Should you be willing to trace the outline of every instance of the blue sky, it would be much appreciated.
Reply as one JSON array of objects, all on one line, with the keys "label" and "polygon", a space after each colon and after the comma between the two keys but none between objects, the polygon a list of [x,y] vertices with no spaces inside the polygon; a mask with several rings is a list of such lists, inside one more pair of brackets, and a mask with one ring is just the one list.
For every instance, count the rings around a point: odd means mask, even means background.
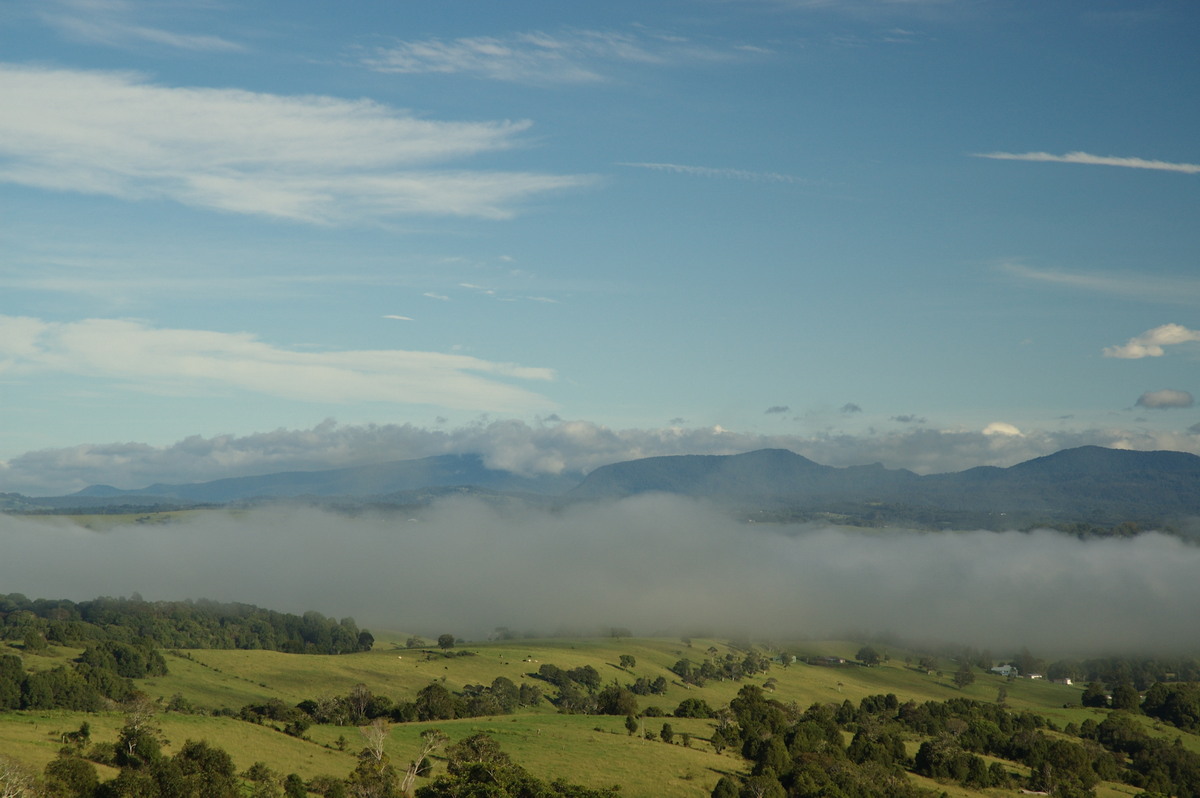
[{"label": "blue sky", "polygon": [[654,4],[392,0],[345,3],[196,0],[9,0],[0,16],[0,491],[60,493],[100,481],[125,487],[478,450],[494,465],[531,472],[587,468],[628,457],[786,447],[831,466],[875,462],[927,472],[1015,462],[1079,444],[1200,452],[1197,365],[1200,354],[1200,192],[1198,7],[1189,2],[673,0]]}]

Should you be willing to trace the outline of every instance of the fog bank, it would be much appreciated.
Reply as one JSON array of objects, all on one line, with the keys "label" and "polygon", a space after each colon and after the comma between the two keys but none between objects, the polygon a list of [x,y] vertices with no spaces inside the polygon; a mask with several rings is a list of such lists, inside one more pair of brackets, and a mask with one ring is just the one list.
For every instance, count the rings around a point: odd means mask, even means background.
[{"label": "fog bank", "polygon": [[969,644],[1007,653],[1025,644],[1041,656],[1114,652],[1174,651],[1200,640],[1200,548],[1161,534],[1086,542],[1054,533],[923,532],[742,524],[699,503],[656,495],[560,512],[502,513],[471,500],[446,503],[415,520],[402,515],[348,517],[311,510],[276,508],[243,513],[210,512],[177,524],[128,526],[97,533],[57,519],[31,520],[0,515],[0,593],[79,600],[139,592],[148,600],[198,598],[245,602],[292,613],[314,610],[336,617],[352,616],[363,626],[432,635],[448,632],[477,640],[501,625],[519,632],[594,631],[614,625],[642,634],[667,633],[786,637],[868,633]]}]

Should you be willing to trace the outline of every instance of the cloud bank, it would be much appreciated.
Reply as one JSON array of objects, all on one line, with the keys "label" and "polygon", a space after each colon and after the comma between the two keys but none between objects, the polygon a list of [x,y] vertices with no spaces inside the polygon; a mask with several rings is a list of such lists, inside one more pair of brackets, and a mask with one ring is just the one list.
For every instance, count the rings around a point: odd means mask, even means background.
[{"label": "cloud bank", "polygon": [[316,610],[337,617],[348,615],[376,629],[480,638],[499,625],[523,631],[592,633],[617,624],[640,634],[700,634],[787,637],[886,632],[913,639],[936,639],[1011,652],[1025,644],[1043,657],[1093,652],[1170,650],[1198,639],[1200,548],[1163,535],[1084,542],[1057,534],[877,532],[738,524],[697,503],[661,497],[645,497],[616,503],[573,508],[564,513],[501,514],[473,502],[449,502],[417,520],[394,516],[348,518],[311,511],[265,510],[239,516],[215,512],[174,526],[124,526],[102,534],[65,524],[0,517],[0,582],[7,592],[78,600],[137,591],[149,599],[209,598],[242,601],[290,612]]},{"label": "cloud bank", "polygon": [[468,356],[398,350],[363,350],[312,352],[285,349],[267,344],[249,334],[152,327],[132,320],[94,319],[58,324],[33,318],[0,316],[0,374],[11,376],[50,372],[123,381],[135,390],[160,390],[195,393],[215,388],[244,390],[294,400],[314,402],[413,402],[471,409],[505,406],[515,410],[550,406],[547,399],[500,381],[504,379],[548,381],[555,378],[553,370],[486,361]]},{"label": "cloud bank", "polygon": [[229,89],[161,87],[131,73],[52,69],[0,64],[0,152],[0,181],[42,189],[107,195],[129,200],[166,199],[200,208],[319,224],[343,224],[417,214],[499,218],[513,217],[517,203],[546,192],[588,184],[591,177],[435,168],[431,166],[517,147],[529,121],[437,122],[367,100],[349,100],[324,96],[286,96]]},{"label": "cloud bank", "polygon": [[330,419],[309,429],[283,429],[247,435],[192,436],[164,447],[134,442],[88,444],[27,452],[0,464],[0,492],[19,492],[28,495],[60,495],[100,483],[133,490],[158,482],[184,483],[293,470],[317,470],[449,454],[480,454],[488,467],[530,475],[588,471],[609,463],[654,456],[686,454],[732,454],[764,448],[787,448],[822,464],[841,467],[879,462],[890,468],[906,468],[924,474],[957,471],[981,465],[1008,466],[1063,449],[1085,445],[1144,450],[1170,449],[1200,454],[1200,428],[1172,433],[1100,428],[1073,432],[1023,431],[1002,423],[983,430],[941,430],[925,426],[909,426],[885,433],[804,435],[740,433],[717,427],[613,428],[583,420],[561,420],[553,414],[537,424],[514,419],[486,420],[452,429],[430,428],[409,424],[342,425]]}]

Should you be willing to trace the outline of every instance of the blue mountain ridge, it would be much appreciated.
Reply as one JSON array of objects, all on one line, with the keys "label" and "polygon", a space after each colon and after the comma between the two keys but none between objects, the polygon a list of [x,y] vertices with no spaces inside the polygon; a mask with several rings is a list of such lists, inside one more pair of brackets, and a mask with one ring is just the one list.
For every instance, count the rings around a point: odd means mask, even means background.
[{"label": "blue mountain ridge", "polygon": [[650,492],[700,498],[741,512],[760,511],[791,519],[813,513],[840,514],[865,522],[909,521],[926,525],[948,525],[956,522],[988,524],[988,518],[998,518],[1114,524],[1129,521],[1148,523],[1200,517],[1200,456],[1174,451],[1141,452],[1084,446],[1029,460],[1007,468],[985,466],[952,473],[925,475],[875,464],[839,468],[823,465],[785,449],[765,449],[730,455],[672,455],[619,462],[597,468],[589,474],[570,473],[548,476],[528,476],[486,467],[480,455],[448,455],[319,471],[290,471],[188,484],[156,484],[132,491],[97,484],[70,496],[25,500],[50,507],[193,505],[296,498],[354,498],[388,504],[407,504],[452,492],[524,497],[560,504],[622,498]]}]

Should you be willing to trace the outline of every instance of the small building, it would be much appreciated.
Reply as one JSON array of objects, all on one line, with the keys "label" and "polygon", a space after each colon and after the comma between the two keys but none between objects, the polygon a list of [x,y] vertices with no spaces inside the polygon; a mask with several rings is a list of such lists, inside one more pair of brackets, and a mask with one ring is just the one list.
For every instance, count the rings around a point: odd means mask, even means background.
[{"label": "small building", "polygon": [[1019,675],[1018,669],[1012,665],[1006,664],[1004,665],[996,666],[991,668],[989,672],[1005,677],[1015,677]]},{"label": "small building", "polygon": [[808,660],[809,664],[828,667],[837,667],[846,665],[847,661],[843,658],[830,656],[819,656]]}]

